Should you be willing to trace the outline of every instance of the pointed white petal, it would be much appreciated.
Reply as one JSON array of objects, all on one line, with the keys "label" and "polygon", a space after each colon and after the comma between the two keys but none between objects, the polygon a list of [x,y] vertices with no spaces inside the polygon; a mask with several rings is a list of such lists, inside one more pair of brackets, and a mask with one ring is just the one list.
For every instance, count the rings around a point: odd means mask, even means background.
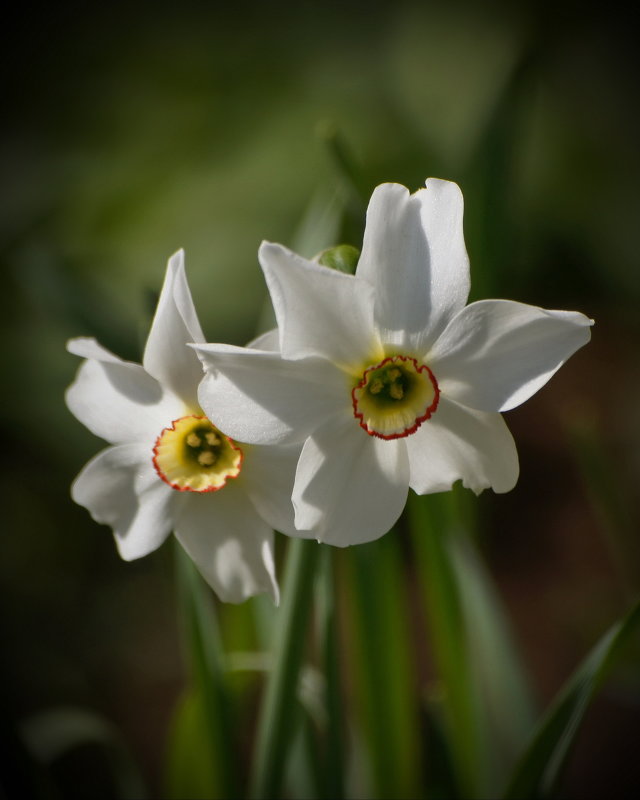
[{"label": "pointed white petal", "polygon": [[461,479],[464,486],[479,494],[483,489],[492,488],[499,493],[507,492],[515,486],[519,472],[518,458],[514,441],[501,415],[473,410],[441,397],[438,408],[434,415],[412,435],[406,439],[410,466],[410,486],[417,494],[426,494],[450,490],[454,482]]},{"label": "pointed white petal", "polygon": [[300,444],[281,446],[244,446],[244,460],[240,479],[251,500],[262,517],[274,529],[288,535],[295,535],[294,512],[291,498],[297,464],[301,450]]},{"label": "pointed white petal", "polygon": [[194,345],[207,371],[199,390],[200,405],[211,421],[227,435],[241,442],[261,444],[301,441],[338,408],[350,408],[351,401],[348,380],[342,372],[326,360],[313,358],[297,361],[286,361],[276,353],[216,344]]},{"label": "pointed white petal", "polygon": [[387,533],[400,516],[406,501],[409,477],[407,451],[403,440],[384,441],[367,435],[352,417],[341,421],[332,421],[305,442],[298,466],[293,494],[296,526],[302,531],[312,531],[319,541],[339,546],[344,546],[372,541]]},{"label": "pointed white petal", "polygon": [[453,319],[428,356],[429,363],[443,393],[468,406],[487,411],[506,411],[519,405],[541,388],[573,353],[589,341],[592,321],[579,312],[553,311],[506,300],[486,300],[470,304]]},{"label": "pointed white petal", "polygon": [[104,362],[130,364],[133,362],[124,362],[117,356],[105,348],[92,337],[77,337],[68,341],[66,348],[69,353],[73,354],[86,359],[93,359]]},{"label": "pointed white petal", "polygon": [[173,271],[174,275],[173,284],[173,300],[190,336],[190,341],[199,342],[204,342],[205,338],[196,311],[187,279],[184,263],[184,250],[180,249],[170,258],[168,264],[168,271]]},{"label": "pointed white petal", "polygon": [[279,337],[279,332],[277,328],[274,328],[258,336],[247,344],[247,348],[259,350],[263,350],[273,352],[279,352],[280,348]]},{"label": "pointed white petal", "polygon": [[140,444],[114,446],[102,451],[85,466],[72,485],[71,494],[75,502],[86,508],[97,522],[108,525],[112,528],[121,557],[126,560],[133,560],[146,555],[159,547],[171,531],[173,525],[174,491],[160,480],[153,468],[150,452]]},{"label": "pointed white petal", "polygon": [[202,368],[197,358],[191,349],[186,346],[190,342],[204,342],[204,337],[195,310],[185,275],[183,251],[178,251],[169,261],[163,286],[143,357],[143,365],[146,371],[185,402],[191,409],[197,408],[197,386],[202,377]]},{"label": "pointed white petal", "polygon": [[161,386],[138,364],[122,361],[91,339],[74,339],[67,344],[69,351],[89,359],[80,367],[75,380],[66,393],[67,405],[76,418],[96,435],[111,443],[138,442],[153,443],[164,427],[184,413],[184,404],[174,396],[164,392]]},{"label": "pointed white petal", "polygon": [[411,347],[419,352],[430,344],[444,328],[451,317],[464,306],[469,292],[469,264],[463,237],[463,199],[459,188],[455,183],[429,178],[425,188],[410,196],[405,187],[397,184],[384,184],[376,188],[369,203],[363,247],[356,275],[364,278],[375,286],[375,319],[384,341],[402,348]]},{"label": "pointed white petal", "polygon": [[280,601],[273,554],[273,532],[257,513],[241,488],[230,482],[219,492],[190,496],[184,504],[175,531],[177,537],[204,577],[223,602],[239,603],[258,593],[268,592],[276,604]]},{"label": "pointed white petal", "polygon": [[379,349],[373,323],[373,287],[366,282],[309,261],[276,244],[263,242],[259,251],[259,257],[269,289],[278,322],[282,355],[287,358],[298,359],[310,356],[320,356],[342,365],[360,364],[371,358],[371,354]]}]

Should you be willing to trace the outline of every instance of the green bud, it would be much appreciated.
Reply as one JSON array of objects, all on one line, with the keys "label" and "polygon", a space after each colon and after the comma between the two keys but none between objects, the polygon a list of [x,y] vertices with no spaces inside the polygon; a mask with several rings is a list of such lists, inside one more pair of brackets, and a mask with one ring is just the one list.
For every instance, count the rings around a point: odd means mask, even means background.
[{"label": "green bud", "polygon": [[318,255],[315,260],[322,265],[348,274],[354,274],[356,269],[360,254],[358,249],[350,245],[344,244],[325,249]]}]

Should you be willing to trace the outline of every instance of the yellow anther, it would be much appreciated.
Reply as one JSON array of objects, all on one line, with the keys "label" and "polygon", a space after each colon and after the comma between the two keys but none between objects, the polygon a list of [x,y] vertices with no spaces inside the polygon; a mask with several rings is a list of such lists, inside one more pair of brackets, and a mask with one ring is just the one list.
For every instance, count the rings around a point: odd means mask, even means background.
[{"label": "yellow anther", "polygon": [[175,490],[200,493],[205,492],[214,492],[224,487],[228,479],[237,477],[241,470],[243,455],[239,447],[230,439],[217,430],[204,416],[188,415],[172,422],[170,427],[164,429],[156,441],[153,451],[153,463],[160,478]]},{"label": "yellow anther", "polygon": [[397,355],[388,357],[364,370],[362,377],[351,393],[354,415],[360,426],[370,435],[387,440],[405,437],[414,433],[437,410],[440,394],[438,384],[429,367],[410,356]]}]

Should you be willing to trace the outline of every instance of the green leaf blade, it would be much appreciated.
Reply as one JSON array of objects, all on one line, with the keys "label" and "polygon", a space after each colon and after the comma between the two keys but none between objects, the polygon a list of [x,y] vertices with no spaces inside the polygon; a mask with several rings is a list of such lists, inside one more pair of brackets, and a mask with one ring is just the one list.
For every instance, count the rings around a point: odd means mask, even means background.
[{"label": "green leaf blade", "polygon": [[495,796],[502,788],[533,727],[534,718],[528,683],[512,640],[507,620],[489,576],[477,551],[471,534],[475,522],[467,493],[456,487],[450,493],[425,497],[411,495],[408,508],[419,583],[421,587],[437,673],[443,689],[438,703],[432,703],[433,710],[441,709],[445,736],[449,745],[459,795],[466,797]]},{"label": "green leaf blade", "polygon": [[566,684],[541,722],[526,751],[518,763],[505,794],[505,800],[525,800],[549,797],[556,788],[582,722],[592,700],[631,636],[640,624],[640,601],[638,601],[624,618],[613,625],[599,641]]},{"label": "green leaf blade", "polygon": [[422,769],[420,748],[419,709],[416,699],[417,682],[410,647],[411,637],[408,624],[408,598],[406,594],[397,532],[393,531],[378,541],[352,548],[345,553],[349,590],[350,628],[353,639],[352,661],[354,686],[364,739],[369,750],[373,796],[382,798],[395,797],[420,797],[422,790]]}]

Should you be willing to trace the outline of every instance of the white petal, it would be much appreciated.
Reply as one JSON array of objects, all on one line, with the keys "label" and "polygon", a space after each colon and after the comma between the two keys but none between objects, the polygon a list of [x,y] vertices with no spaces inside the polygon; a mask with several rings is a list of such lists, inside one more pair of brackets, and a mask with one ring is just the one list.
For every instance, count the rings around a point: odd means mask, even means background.
[{"label": "white petal", "polygon": [[279,352],[280,348],[279,337],[279,332],[277,328],[274,328],[258,336],[247,344],[247,348],[275,352]]},{"label": "white petal", "polygon": [[405,505],[409,480],[408,459],[404,442],[399,440],[385,441],[367,435],[358,425],[354,418],[337,421],[332,421],[305,442],[297,469],[293,498],[296,526],[302,531],[312,531],[319,541],[340,546],[344,546],[371,541],[384,535],[398,519]]},{"label": "white petal", "polygon": [[192,409],[197,409],[197,386],[202,377],[202,368],[197,358],[191,349],[186,346],[188,342],[204,342],[204,337],[195,310],[185,275],[183,251],[179,251],[169,261],[163,286],[143,357],[143,365],[146,371],[185,402]]},{"label": "white petal", "polygon": [[176,493],[159,478],[153,468],[150,451],[138,444],[111,447],[102,451],[85,466],[72,485],[71,494],[75,502],[88,509],[93,519],[112,528],[121,557],[126,560],[132,560],[146,555],[159,547],[171,531],[173,524],[174,497]]},{"label": "white petal", "polygon": [[429,345],[444,328],[451,317],[464,306],[469,292],[469,264],[463,237],[463,199],[459,188],[455,183],[429,178],[425,188],[410,196],[405,187],[397,184],[384,184],[376,188],[370,200],[362,251],[356,275],[372,283],[376,290],[375,319],[384,341],[405,348],[410,347],[419,351]]},{"label": "white petal", "polygon": [[336,363],[349,366],[367,361],[380,349],[373,323],[373,287],[366,282],[309,261],[276,244],[263,242],[259,251],[259,257],[269,289],[278,323],[282,356],[296,360],[308,356],[323,356]]},{"label": "white petal", "polygon": [[507,300],[485,300],[468,305],[453,319],[428,356],[429,363],[443,393],[464,404],[484,411],[506,411],[519,405],[541,388],[573,353],[589,341],[592,321],[578,312],[552,311]]},{"label": "white petal", "polygon": [[296,534],[293,505],[291,500],[297,464],[301,450],[300,444],[281,446],[255,446],[247,445],[243,447],[244,458],[240,480],[260,515],[274,529],[288,535]]},{"label": "white petal", "polygon": [[123,364],[130,364],[133,362],[125,362],[98,343],[93,337],[78,337],[67,341],[67,351],[73,354],[86,359],[94,359],[99,361]]},{"label": "white petal", "polygon": [[301,441],[338,408],[350,408],[351,400],[348,378],[327,360],[312,358],[296,361],[285,361],[276,353],[216,344],[194,345],[207,371],[199,390],[200,405],[211,421],[227,435],[241,442],[261,444]]},{"label": "white petal", "polygon": [[507,492],[515,486],[519,472],[518,458],[514,441],[501,415],[472,410],[441,397],[437,412],[414,433],[406,439],[411,473],[410,484],[412,489],[420,495],[450,490],[454,482],[461,479],[464,486],[479,494],[483,489],[492,488],[498,493]]},{"label": "white petal", "polygon": [[74,339],[67,344],[69,351],[88,358],[80,368],[75,380],[66,392],[66,402],[72,413],[93,433],[111,443],[138,442],[153,443],[164,427],[184,413],[184,404],[174,396],[165,392],[155,379],[148,375],[140,365],[120,360],[92,339]]},{"label": "white petal", "polygon": [[184,505],[175,532],[177,537],[204,577],[223,602],[239,603],[258,593],[268,592],[276,604],[280,601],[273,554],[273,532],[260,517],[241,488],[230,482],[220,491],[209,494],[191,495]]}]

